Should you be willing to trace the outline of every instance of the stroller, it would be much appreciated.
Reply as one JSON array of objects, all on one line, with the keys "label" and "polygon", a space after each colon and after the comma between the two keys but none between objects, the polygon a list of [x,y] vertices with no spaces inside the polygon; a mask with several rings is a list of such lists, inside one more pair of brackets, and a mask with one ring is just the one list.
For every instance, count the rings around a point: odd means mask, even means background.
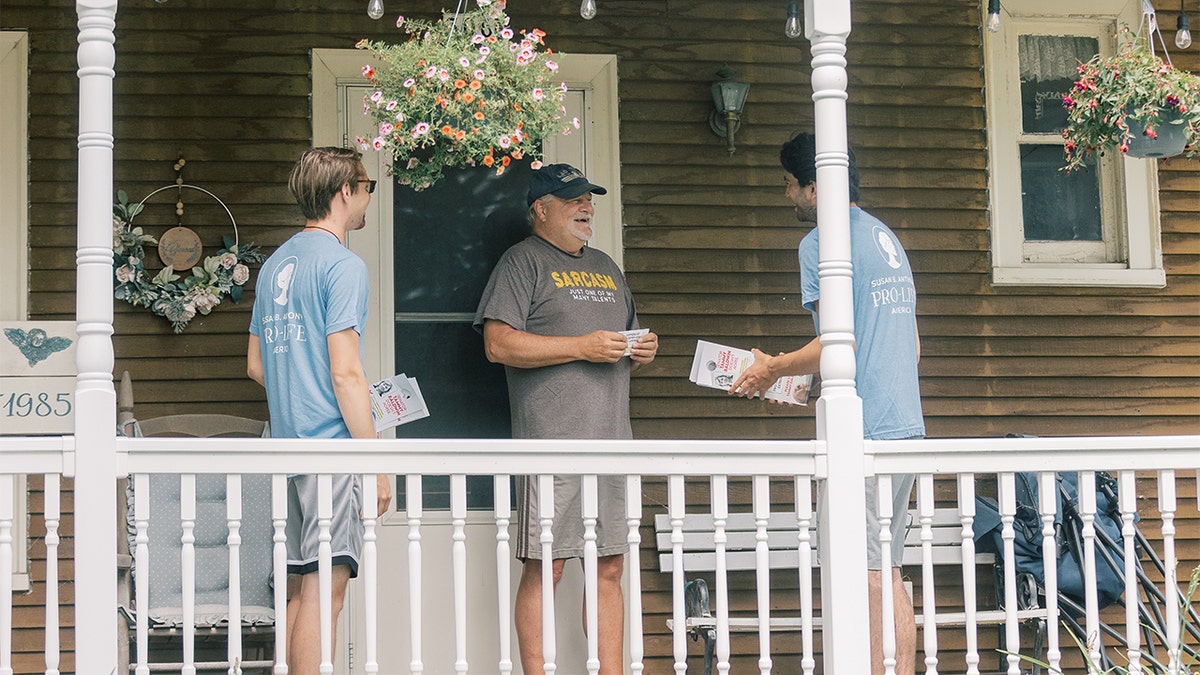
[{"label": "stroller", "polygon": [[[1135,602],[1141,630],[1141,658],[1144,665],[1166,673],[1165,602],[1173,602],[1181,606],[1183,661],[1200,658],[1197,648],[1186,644],[1188,634],[1200,641],[1200,615],[1178,590],[1164,594],[1149,577],[1143,567],[1147,561],[1164,577],[1164,564],[1138,529],[1134,527],[1136,562],[1136,597],[1125,599],[1124,549],[1116,479],[1108,473],[1096,472],[1096,513],[1094,518],[1097,598],[1100,609],[1115,603],[1123,607],[1129,602]],[[1064,472],[1056,474],[1057,510],[1054,520],[1060,619],[1071,636],[1080,644],[1091,645],[1084,623],[1085,608],[1083,519],[1079,507],[1077,473]],[[1039,509],[1037,473],[1016,473],[1017,510],[1014,520],[1014,559],[1018,580],[1018,597],[1022,609],[1036,608],[1045,596],[1042,525]],[[997,556],[997,574],[1002,576],[1004,547],[999,510],[994,500],[978,496],[974,536],[978,551],[993,551]],[[1109,672],[1116,664],[1105,648],[1105,636],[1113,641],[1110,646],[1128,648],[1126,635],[1102,621],[1098,624],[1101,635],[1094,637],[1100,655],[1102,671]],[[1043,630],[1039,630],[1033,653],[1041,655]],[[1040,668],[1035,666],[1032,673],[1039,674]]]}]

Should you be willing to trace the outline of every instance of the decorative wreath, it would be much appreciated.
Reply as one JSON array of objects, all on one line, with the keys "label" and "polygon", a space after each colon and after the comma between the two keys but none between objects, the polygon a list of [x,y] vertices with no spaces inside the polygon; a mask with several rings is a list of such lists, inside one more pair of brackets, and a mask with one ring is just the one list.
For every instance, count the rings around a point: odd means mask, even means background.
[{"label": "decorative wreath", "polygon": [[503,0],[474,0],[477,9],[464,10],[470,0],[459,0],[457,10],[434,22],[399,17],[396,23],[409,37],[398,44],[363,39],[355,46],[375,56],[378,67],[364,65],[362,73],[374,87],[364,98],[364,111],[375,123],[374,135],[355,139],[362,150],[371,148],[390,155],[389,172],[399,183],[420,191],[440,179],[446,167],[484,166],[501,175],[514,160],[531,159],[538,169],[543,140],[579,124],[578,118],[566,123],[563,99],[567,86],[556,75],[558,67],[544,41],[545,33],[539,29],[513,30]]},{"label": "decorative wreath", "polygon": [[[154,191],[140,202],[131,205],[126,192],[118,191],[114,206],[113,235],[115,298],[126,301],[136,307],[144,307],[170,321],[175,333],[181,333],[197,313],[207,315],[228,295],[236,302],[240,302],[244,285],[251,279],[248,264],[261,262],[265,257],[254,244],[238,245],[236,223],[228,208],[211,192],[197,186],[172,184]],[[131,223],[142,210],[146,200],[161,191],[174,188],[188,188],[198,190],[214,198],[225,210],[233,224],[235,237],[223,236],[224,248],[191,269],[190,276],[182,277],[169,264],[151,278],[146,269],[144,244],[156,245],[159,241]]]}]

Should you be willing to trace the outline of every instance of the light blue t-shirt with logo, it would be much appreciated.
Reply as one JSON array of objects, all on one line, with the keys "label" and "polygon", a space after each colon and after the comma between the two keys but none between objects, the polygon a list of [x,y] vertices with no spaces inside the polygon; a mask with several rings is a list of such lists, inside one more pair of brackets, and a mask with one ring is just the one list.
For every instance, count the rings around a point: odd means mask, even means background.
[{"label": "light blue t-shirt with logo", "polygon": [[[893,232],[884,223],[857,207],[851,207],[850,214],[854,307],[854,332],[856,343],[856,387],[863,404],[865,438],[876,440],[891,440],[924,436],[925,432],[918,381],[917,356],[916,292],[907,255]],[[811,312],[818,332],[820,327],[814,305],[819,299],[818,256],[818,228],[814,229],[802,239],[799,249],[802,305]]]},{"label": "light blue t-shirt with logo", "polygon": [[366,265],[359,257],[348,250],[331,234],[320,231],[302,231],[292,237],[275,251],[262,266],[256,285],[250,332],[259,337],[271,423],[272,436],[286,438],[350,438],[336,400],[331,375],[327,336],[352,327],[359,333],[361,353],[368,310],[369,283]]}]

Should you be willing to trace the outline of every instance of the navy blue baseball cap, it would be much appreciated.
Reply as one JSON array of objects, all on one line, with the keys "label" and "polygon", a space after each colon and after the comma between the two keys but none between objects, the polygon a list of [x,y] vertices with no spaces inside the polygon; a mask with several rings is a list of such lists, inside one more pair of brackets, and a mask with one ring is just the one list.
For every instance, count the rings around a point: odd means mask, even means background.
[{"label": "navy blue baseball cap", "polygon": [[534,173],[531,179],[526,204],[531,205],[537,200],[546,195],[552,195],[564,199],[573,199],[589,192],[605,196],[607,190],[588,181],[581,171],[567,163],[544,165]]}]

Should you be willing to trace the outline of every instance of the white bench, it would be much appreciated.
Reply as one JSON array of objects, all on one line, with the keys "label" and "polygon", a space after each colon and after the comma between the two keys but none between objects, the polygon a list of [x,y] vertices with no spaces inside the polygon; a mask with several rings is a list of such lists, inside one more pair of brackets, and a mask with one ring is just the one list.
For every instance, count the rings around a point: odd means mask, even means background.
[{"label": "white bench", "polygon": [[[712,514],[685,514],[681,528],[684,573],[711,572],[716,571],[715,529]],[[797,572],[799,564],[799,527],[794,513],[771,513],[767,522],[768,568]],[[725,527],[727,572],[756,570],[757,525],[753,513],[735,513],[728,516]],[[935,508],[931,526],[932,542],[931,553],[933,566],[951,565],[962,568],[962,524],[957,510],[952,508]],[[919,514],[914,508],[904,515],[908,523],[902,564],[906,567],[919,567],[924,563]],[[654,517],[660,572],[673,572],[672,524],[668,514],[658,514]],[[686,619],[685,627],[689,634],[706,641],[706,661],[711,653],[710,633],[716,626],[716,617],[703,615],[693,616],[694,606]],[[975,617],[977,625],[997,625],[1006,622],[1005,609],[976,610]],[[773,617],[768,620],[771,631],[798,631],[802,629],[801,617]],[[965,626],[967,621],[965,612],[937,612],[934,621],[937,626]],[[753,617],[729,617],[730,632],[758,631],[759,620]],[[1018,620],[1044,618],[1044,609],[1035,607],[1016,611]],[[993,566],[998,559],[991,553],[975,553],[975,564]],[[818,567],[815,521],[810,535],[813,568]],[[820,629],[821,617],[813,617],[813,628]],[[918,613],[916,620],[917,626],[924,625],[924,617]],[[997,589],[997,598],[1003,597],[1002,589]],[[673,620],[667,619],[668,628],[673,628]]]}]

